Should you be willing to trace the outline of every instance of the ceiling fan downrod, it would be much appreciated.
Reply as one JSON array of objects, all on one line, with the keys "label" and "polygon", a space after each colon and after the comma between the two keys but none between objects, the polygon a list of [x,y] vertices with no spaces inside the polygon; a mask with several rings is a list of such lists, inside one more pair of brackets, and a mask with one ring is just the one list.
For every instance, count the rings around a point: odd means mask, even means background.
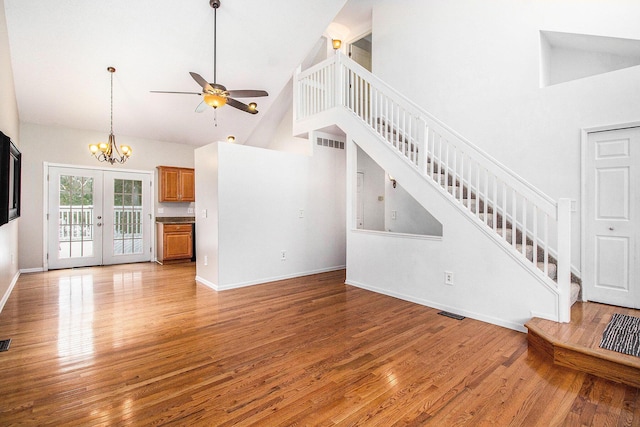
[{"label": "ceiling fan downrod", "polygon": [[214,9],[214,35],[213,39],[214,45],[214,79],[213,83],[216,84],[217,82],[217,65],[216,67],[217,59],[217,40],[216,42],[217,36],[217,9],[221,6],[220,0],[210,0],[209,2],[210,6]]}]

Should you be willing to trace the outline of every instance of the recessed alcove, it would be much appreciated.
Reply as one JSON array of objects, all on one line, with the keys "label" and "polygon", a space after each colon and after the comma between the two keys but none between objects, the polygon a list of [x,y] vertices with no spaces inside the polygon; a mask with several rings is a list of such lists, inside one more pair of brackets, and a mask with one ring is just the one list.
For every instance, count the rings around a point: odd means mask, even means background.
[{"label": "recessed alcove", "polygon": [[541,59],[540,65],[541,71],[540,88],[626,68],[640,65],[640,40],[549,31],[540,31]]}]

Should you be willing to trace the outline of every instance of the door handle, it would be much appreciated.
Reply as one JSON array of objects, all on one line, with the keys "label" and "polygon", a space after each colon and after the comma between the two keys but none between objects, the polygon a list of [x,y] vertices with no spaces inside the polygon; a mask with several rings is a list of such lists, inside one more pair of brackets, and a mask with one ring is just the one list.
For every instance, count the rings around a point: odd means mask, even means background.
[{"label": "door handle", "polygon": [[612,231],[615,229],[613,227],[609,227],[609,230]]}]

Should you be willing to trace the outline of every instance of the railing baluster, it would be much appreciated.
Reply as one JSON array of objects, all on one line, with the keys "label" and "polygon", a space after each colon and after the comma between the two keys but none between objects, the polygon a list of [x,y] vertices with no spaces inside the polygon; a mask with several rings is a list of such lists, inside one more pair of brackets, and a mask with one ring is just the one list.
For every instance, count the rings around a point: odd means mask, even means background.
[{"label": "railing baluster", "polygon": [[[479,217],[480,213],[480,202],[481,198],[480,189],[481,184],[480,181],[480,166],[477,162],[476,165],[476,202],[477,206],[476,213],[476,217]],[[486,209],[487,200],[486,199],[487,195],[485,191],[485,195],[483,196],[485,209]],[[484,221],[486,221],[486,212],[484,216]]]},{"label": "railing baluster", "polygon": [[544,229],[543,231],[544,237],[544,243],[545,247],[544,250],[543,271],[545,276],[548,276],[549,261],[549,257],[548,250],[549,252],[548,227],[548,214],[544,213],[544,226],[543,224]]},{"label": "railing baluster", "polygon": [[[464,190],[464,165],[465,167],[464,159],[465,155],[463,151],[461,151],[460,154],[460,170],[458,191],[459,193],[459,200],[461,204],[463,204]],[[466,207],[470,210],[471,210],[471,206],[469,205]]]},{"label": "railing baluster", "polygon": [[521,232],[522,238],[521,237],[522,243],[522,253],[525,257],[526,259],[527,236],[527,202],[525,197],[523,195],[522,200],[522,228]]},{"label": "railing baluster", "polygon": [[516,245],[517,223],[517,194],[513,188],[512,190],[512,225],[512,241],[511,243],[514,248]]},{"label": "railing baluster", "polygon": [[532,208],[532,235],[533,257],[532,262],[537,268],[537,262],[538,234],[538,223],[537,210],[538,210],[537,206],[533,205]]}]

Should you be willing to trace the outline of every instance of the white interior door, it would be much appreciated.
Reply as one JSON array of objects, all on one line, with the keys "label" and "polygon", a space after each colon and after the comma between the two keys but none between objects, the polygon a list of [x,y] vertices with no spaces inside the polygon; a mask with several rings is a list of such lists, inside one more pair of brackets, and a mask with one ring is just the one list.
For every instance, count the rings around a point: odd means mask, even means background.
[{"label": "white interior door", "polygon": [[640,190],[640,128],[625,129],[592,133],[588,135],[585,170],[586,186],[585,233],[586,245],[583,284],[587,300],[640,309],[640,292],[638,266],[640,259],[638,240],[640,229],[640,198],[637,194]]},{"label": "white interior door", "polygon": [[151,261],[152,239],[150,174],[145,173],[109,171],[67,167],[49,166],[48,171],[48,228],[47,232],[48,248],[47,260],[48,268],[53,269],[136,262]]},{"label": "white interior door", "polygon": [[356,225],[357,229],[363,229],[364,227],[363,221],[364,221],[363,215],[364,215],[364,172],[357,172],[357,180],[356,203]]}]

